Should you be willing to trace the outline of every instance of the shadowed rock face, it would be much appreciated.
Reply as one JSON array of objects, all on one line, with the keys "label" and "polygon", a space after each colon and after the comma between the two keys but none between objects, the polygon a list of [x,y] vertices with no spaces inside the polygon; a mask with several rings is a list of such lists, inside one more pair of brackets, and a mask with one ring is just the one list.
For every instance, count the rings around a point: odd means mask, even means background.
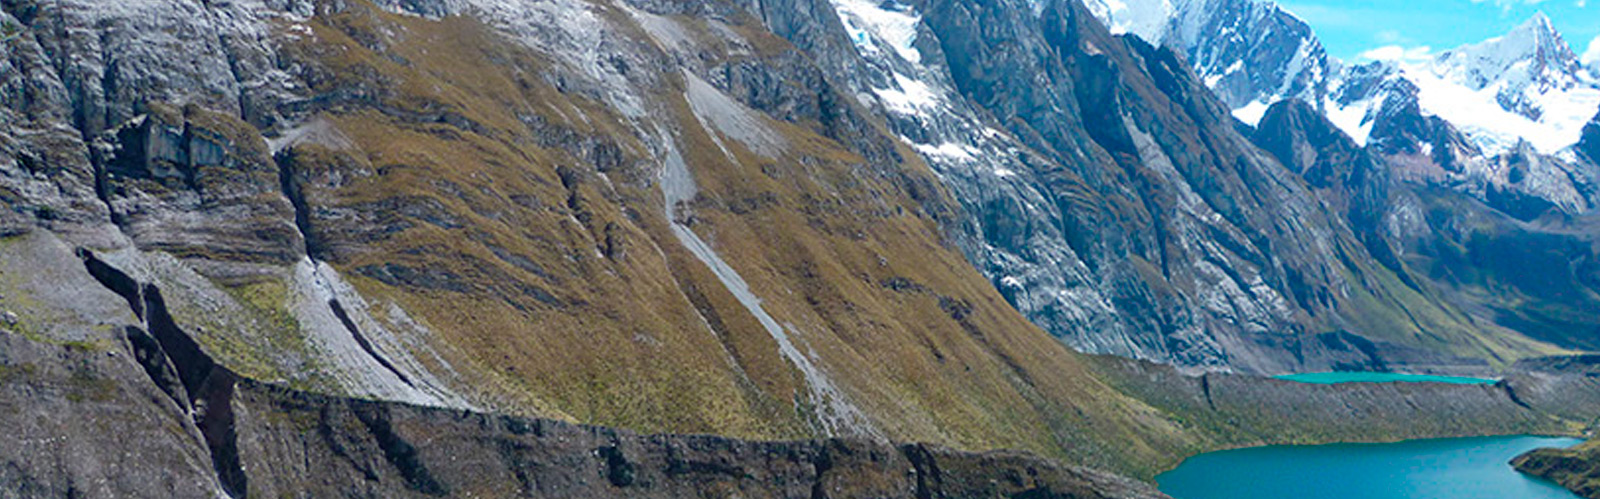
[{"label": "shadowed rock face", "polygon": [[[1000,225],[1054,228],[1022,239],[1009,230],[984,232],[987,246],[1012,250],[981,264],[998,282],[1010,277],[1024,281],[1014,303],[1037,322],[1080,349],[1154,359],[1181,365],[1273,372],[1329,368],[1315,336],[1345,329],[1380,344],[1408,342],[1420,329],[1443,329],[1471,344],[1472,329],[1431,304],[1417,303],[1436,319],[1415,325],[1365,319],[1377,315],[1399,315],[1409,292],[1399,287],[1391,255],[1371,251],[1342,212],[1385,195],[1370,158],[1346,144],[1342,156],[1329,151],[1322,165],[1363,186],[1331,213],[1319,198],[1321,183],[1308,185],[1300,173],[1320,174],[1309,165],[1296,172],[1240,135],[1222,103],[1205,88],[1179,56],[1132,39],[1111,37],[1074,2],[1045,2],[1039,12],[1001,2],[981,8],[959,2],[929,2],[924,21],[937,38],[955,90],[985,110],[1025,146],[1043,156],[1029,166],[1025,183],[1059,211],[1023,210],[1005,215],[1028,220]],[[1080,300],[1069,314],[1037,303],[1020,260],[1055,258],[1011,243],[1030,239],[1072,249],[1071,265],[1059,265],[1109,306],[1096,310],[1096,300]],[[1439,353],[1422,364],[1457,364],[1454,352]],[[1375,213],[1365,212],[1359,222],[1376,226]],[[1323,129],[1317,139],[1328,140],[1338,133]],[[997,206],[1034,206],[1026,201]]]},{"label": "shadowed rock face", "polygon": [[[1592,349],[1595,316],[1588,312],[1595,278],[1595,248],[1591,234],[1595,216],[1558,213],[1538,197],[1522,196],[1513,191],[1489,189],[1487,201],[1455,189],[1434,184],[1438,179],[1419,178],[1411,168],[1427,160],[1386,152],[1381,143],[1362,150],[1309,107],[1297,102],[1282,102],[1270,109],[1252,139],[1303,175],[1325,201],[1341,211],[1372,257],[1393,273],[1408,288],[1470,316],[1476,327],[1510,338],[1520,336],[1567,348]],[[1436,143],[1435,152],[1449,149],[1444,143]],[[1546,161],[1529,155],[1531,162]]]},{"label": "shadowed rock face", "polygon": [[[261,454],[252,457],[258,490],[267,497],[277,493],[327,495],[374,492],[387,496],[685,497],[718,494],[777,497],[1066,497],[1144,498],[1164,497],[1148,486],[1106,474],[1018,454],[971,454],[934,447],[856,440],[792,442],[750,442],[710,436],[640,435],[614,429],[578,426],[565,423],[443,411],[350,400],[337,400],[261,388],[242,390],[241,405],[261,413],[307,421],[304,427],[256,427],[242,431],[245,448]],[[326,477],[308,484],[304,477]]]},{"label": "shadowed rock face", "polygon": [[[857,440],[754,442],[710,436],[640,435],[628,431],[541,420],[315,395],[238,379],[220,368],[212,370],[195,408],[161,394],[134,363],[120,344],[105,352],[45,345],[8,334],[0,335],[0,401],[13,409],[0,417],[9,431],[0,438],[0,489],[7,497],[205,497],[223,493],[231,497],[328,496],[435,497],[693,497],[723,494],[769,497],[968,497],[1165,498],[1150,486],[1108,474],[1017,453],[970,454],[940,447]],[[172,357],[181,371],[195,360]]]}]

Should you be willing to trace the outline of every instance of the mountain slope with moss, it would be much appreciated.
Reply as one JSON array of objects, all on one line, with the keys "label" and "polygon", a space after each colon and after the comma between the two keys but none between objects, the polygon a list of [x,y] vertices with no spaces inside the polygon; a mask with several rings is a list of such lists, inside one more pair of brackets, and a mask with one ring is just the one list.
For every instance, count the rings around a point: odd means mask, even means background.
[{"label": "mountain slope with moss", "polygon": [[1591,441],[1569,449],[1539,449],[1517,457],[1512,463],[1520,472],[1545,478],[1555,482],[1583,497],[1590,498],[1600,497],[1600,443]]},{"label": "mountain slope with moss", "polygon": [[[31,426],[10,450],[60,438],[62,460],[96,462],[103,451],[84,428],[145,428],[170,460],[152,465],[217,471],[190,481],[250,493],[251,445],[290,455],[297,438],[386,460],[365,472],[381,483],[391,467],[417,492],[433,490],[414,464],[439,449],[368,412],[435,406],[427,418],[543,418],[644,432],[776,441],[844,437],[978,450],[1013,449],[1146,478],[1192,452],[1247,443],[1385,439],[1471,432],[1576,432],[1575,407],[1519,403],[1510,389],[1412,394],[1325,389],[1230,428],[1231,412],[1291,386],[1242,376],[1233,406],[1208,380],[1157,367],[1108,368],[1052,336],[1067,325],[1078,339],[1130,347],[1125,353],[1215,369],[1273,370],[1409,359],[1472,367],[1561,349],[1519,337],[1473,335],[1449,304],[1402,284],[1302,179],[1233,128],[1215,99],[1166,51],[1110,35],[1075,2],[1053,2],[1034,17],[1023,3],[927,2],[916,67],[891,64],[890,73],[858,71],[864,52],[832,3],[619,1],[141,1],[29,0],[2,3],[5,22],[25,35],[6,40],[0,86],[0,311],[19,354],[0,363],[18,387],[44,387],[44,402],[18,391],[4,400],[36,408],[88,406],[87,416],[52,428],[16,411]],[[980,125],[998,159],[1019,169],[971,183],[932,142],[948,132],[884,107]],[[118,468],[90,465],[40,470],[25,450],[3,456],[27,472],[5,483],[94,481]],[[1293,417],[1346,396],[1390,427],[1315,432],[1332,415]],[[1051,297],[1032,302],[994,271],[1002,260],[1036,270]],[[936,64],[942,53],[955,100],[897,76]],[[1414,317],[1371,333],[1382,345],[1333,331],[1365,316],[1400,316]],[[1036,63],[1052,86],[1037,94],[1021,76]],[[1024,204],[1060,217],[1006,217]],[[1478,407],[1481,411],[1417,410],[1413,396],[1439,407]],[[981,26],[1008,27],[993,38],[971,34]],[[1593,386],[1544,383],[1555,392]],[[1209,403],[1195,405],[1195,382]]]}]

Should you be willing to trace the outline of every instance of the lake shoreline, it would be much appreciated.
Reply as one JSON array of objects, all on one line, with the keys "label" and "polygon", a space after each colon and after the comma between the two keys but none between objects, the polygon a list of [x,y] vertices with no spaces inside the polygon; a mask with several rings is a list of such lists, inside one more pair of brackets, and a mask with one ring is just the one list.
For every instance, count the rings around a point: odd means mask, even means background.
[{"label": "lake shoreline", "polygon": [[[1330,488],[1302,492],[1322,494],[1314,497],[1351,497],[1387,499],[1412,496],[1388,495],[1387,490],[1405,490],[1420,497],[1529,497],[1535,499],[1572,499],[1567,490],[1548,480],[1522,473],[1512,467],[1510,460],[1533,449],[1551,447],[1565,448],[1581,444],[1583,440],[1574,437],[1526,434],[1404,439],[1391,442],[1363,442],[1245,446],[1206,452],[1185,458],[1179,466],[1159,474],[1151,480],[1161,491],[1179,499],[1279,497],[1291,488],[1304,483],[1321,483]],[[1352,472],[1357,476],[1367,475],[1368,480],[1349,482],[1336,479]],[[1236,473],[1241,480],[1218,479]],[[1247,475],[1255,480],[1242,480]]]},{"label": "lake shoreline", "polygon": [[1492,378],[1442,375],[1383,372],[1336,371],[1331,372],[1297,373],[1272,376],[1273,379],[1309,384],[1377,383],[1436,383],[1466,385],[1492,385],[1498,383],[1503,378]]},{"label": "lake shoreline", "polygon": [[1311,384],[1240,373],[1187,373],[1166,365],[1109,356],[1094,356],[1092,365],[1117,388],[1135,396],[1163,418],[1200,438],[1167,450],[1166,458],[1121,464],[1084,462],[1121,469],[1136,479],[1152,483],[1156,476],[1180,467],[1194,456],[1209,452],[1281,445],[1375,444],[1448,438],[1528,436],[1583,438],[1592,428],[1593,407],[1600,407],[1600,377],[1587,376],[1591,366],[1511,369],[1495,384],[1403,383],[1365,383]]}]

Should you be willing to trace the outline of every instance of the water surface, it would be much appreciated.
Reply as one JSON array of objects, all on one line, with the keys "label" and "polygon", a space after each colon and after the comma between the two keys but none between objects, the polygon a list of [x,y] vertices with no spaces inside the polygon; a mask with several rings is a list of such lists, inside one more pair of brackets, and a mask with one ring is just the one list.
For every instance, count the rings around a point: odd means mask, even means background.
[{"label": "water surface", "polygon": [[1326,373],[1310,373],[1278,376],[1274,378],[1304,383],[1317,384],[1330,384],[1364,382],[1429,382],[1459,384],[1493,384],[1498,381],[1493,379],[1447,376],[1370,372],[1328,372]]},{"label": "water surface", "polygon": [[1507,463],[1522,452],[1543,447],[1569,447],[1582,441],[1577,439],[1515,436],[1421,440],[1384,444],[1344,444],[1313,446],[1277,446],[1213,452],[1192,457],[1173,470],[1155,477],[1161,491],[1177,499],[1576,499],[1579,497],[1551,483],[1518,473]]}]

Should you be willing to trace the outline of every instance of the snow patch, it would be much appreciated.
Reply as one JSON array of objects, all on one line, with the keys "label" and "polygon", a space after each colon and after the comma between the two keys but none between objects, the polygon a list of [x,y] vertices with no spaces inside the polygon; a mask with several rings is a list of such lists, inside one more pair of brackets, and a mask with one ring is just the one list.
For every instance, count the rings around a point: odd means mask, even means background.
[{"label": "snow patch", "polygon": [[1133,34],[1155,45],[1161,45],[1166,30],[1176,11],[1171,0],[1087,0],[1086,4],[1094,15],[1102,21],[1113,34]]},{"label": "snow patch", "polygon": [[[1552,154],[1577,142],[1581,136],[1581,130],[1600,107],[1600,89],[1589,87],[1542,90],[1536,86],[1528,86],[1518,89],[1510,82],[1500,81],[1475,89],[1453,76],[1451,72],[1436,71],[1426,67],[1406,66],[1403,70],[1406,77],[1419,88],[1420,105],[1425,112],[1451,122],[1489,155],[1509,151],[1521,140],[1526,139],[1542,154]],[[1520,97],[1537,110],[1538,120],[1506,108],[1501,103],[1503,95]]]},{"label": "snow patch", "polygon": [[1232,111],[1233,116],[1243,122],[1253,127],[1257,126],[1270,107],[1270,104],[1261,100],[1257,100],[1251,102],[1245,106]]},{"label": "snow patch", "polygon": [[912,143],[913,147],[919,152],[926,156],[941,158],[949,160],[958,160],[965,161],[972,160],[979,151],[970,146],[951,142],[947,142],[936,146],[928,144],[922,144]]},{"label": "snow patch", "polygon": [[1371,112],[1374,108],[1374,99],[1366,99],[1355,102],[1345,106],[1341,106],[1330,98],[1323,103],[1329,120],[1348,135],[1359,145],[1364,147],[1369,138],[1373,122],[1369,118]]},{"label": "snow patch", "polygon": [[881,51],[880,44],[885,44],[903,59],[914,64],[921,64],[921,54],[914,46],[917,36],[917,28],[921,20],[911,7],[892,0],[879,3],[865,0],[831,0],[836,12],[856,46],[867,55],[878,55]]},{"label": "snow patch", "polygon": [[940,103],[939,95],[933,91],[931,87],[924,82],[912,79],[895,72],[893,76],[895,83],[895,88],[874,88],[873,91],[888,109],[897,113],[915,115],[925,115],[924,111],[937,108]]}]

